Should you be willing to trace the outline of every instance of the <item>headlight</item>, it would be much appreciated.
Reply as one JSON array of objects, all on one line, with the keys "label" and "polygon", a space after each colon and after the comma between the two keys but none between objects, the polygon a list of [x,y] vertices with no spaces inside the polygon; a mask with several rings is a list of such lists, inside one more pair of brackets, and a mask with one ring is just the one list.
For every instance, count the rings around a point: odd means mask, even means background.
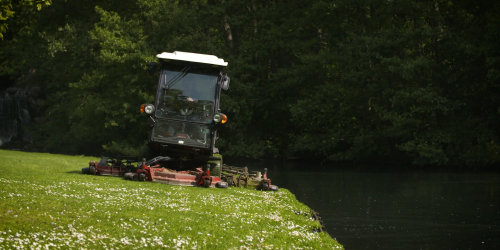
[{"label": "headlight", "polygon": [[152,105],[147,105],[145,108],[145,112],[148,114],[152,114],[154,111],[154,106]]},{"label": "headlight", "polygon": [[215,114],[213,119],[215,123],[216,122],[217,123],[221,122],[223,124],[227,122],[227,116],[221,113],[216,113],[218,114]]},{"label": "headlight", "polygon": [[153,105],[151,104],[142,104],[140,108],[141,113],[153,114],[151,113],[153,113],[155,109]]},{"label": "headlight", "polygon": [[218,123],[219,122],[220,122],[222,118],[221,114],[217,113],[218,114],[215,114],[213,118],[214,122]]}]

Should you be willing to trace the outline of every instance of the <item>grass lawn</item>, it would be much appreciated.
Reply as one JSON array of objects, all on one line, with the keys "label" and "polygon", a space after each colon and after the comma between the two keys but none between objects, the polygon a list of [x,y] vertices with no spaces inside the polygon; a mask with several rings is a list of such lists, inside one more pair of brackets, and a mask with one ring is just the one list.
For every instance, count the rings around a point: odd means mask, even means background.
[{"label": "grass lawn", "polygon": [[312,231],[319,227],[319,223],[309,218],[310,208],[296,200],[294,195],[284,188],[276,192],[264,192],[234,187],[226,189],[183,187],[147,182],[135,182],[116,177],[85,175],[81,174],[81,168],[88,166],[88,162],[97,158],[0,150],[0,249],[138,249],[143,248],[192,249],[344,249],[326,233],[316,233]]}]

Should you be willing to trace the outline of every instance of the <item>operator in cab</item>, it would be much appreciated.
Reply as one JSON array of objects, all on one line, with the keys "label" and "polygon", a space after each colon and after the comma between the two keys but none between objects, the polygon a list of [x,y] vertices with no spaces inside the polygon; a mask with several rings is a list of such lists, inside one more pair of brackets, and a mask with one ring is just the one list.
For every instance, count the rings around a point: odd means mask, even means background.
[{"label": "operator in cab", "polygon": [[182,95],[186,97],[186,100],[192,102],[196,103],[202,98],[201,94],[197,88],[194,79],[191,77],[184,77],[182,80]]}]

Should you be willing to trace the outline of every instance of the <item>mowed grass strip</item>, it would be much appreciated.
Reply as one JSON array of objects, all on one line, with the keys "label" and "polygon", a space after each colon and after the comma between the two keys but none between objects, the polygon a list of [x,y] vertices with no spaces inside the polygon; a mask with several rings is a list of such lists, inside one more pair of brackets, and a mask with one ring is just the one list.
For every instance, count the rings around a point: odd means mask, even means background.
[{"label": "mowed grass strip", "polygon": [[214,189],[173,186],[155,183],[129,181],[116,177],[85,175],[81,174],[81,168],[88,166],[89,160],[96,160],[92,157],[72,156],[0,150],[0,249],[137,249],[144,248],[159,249],[163,248],[174,249],[343,249],[340,245],[327,234],[312,232],[321,225],[308,216],[310,209],[296,200],[294,195],[285,189],[275,192],[264,192],[240,188]]}]

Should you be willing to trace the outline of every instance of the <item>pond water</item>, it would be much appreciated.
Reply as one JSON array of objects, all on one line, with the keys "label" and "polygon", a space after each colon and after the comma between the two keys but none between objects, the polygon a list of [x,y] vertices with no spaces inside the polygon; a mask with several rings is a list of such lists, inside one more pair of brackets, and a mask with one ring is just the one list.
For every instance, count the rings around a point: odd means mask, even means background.
[{"label": "pond water", "polygon": [[355,167],[336,167],[332,166],[314,167],[301,165],[287,166],[253,164],[245,164],[253,171],[267,166],[273,184],[286,188],[296,195],[297,199],[319,213],[325,225],[327,232],[348,250],[355,249],[500,249],[500,176],[499,172],[429,171],[405,168]]}]

